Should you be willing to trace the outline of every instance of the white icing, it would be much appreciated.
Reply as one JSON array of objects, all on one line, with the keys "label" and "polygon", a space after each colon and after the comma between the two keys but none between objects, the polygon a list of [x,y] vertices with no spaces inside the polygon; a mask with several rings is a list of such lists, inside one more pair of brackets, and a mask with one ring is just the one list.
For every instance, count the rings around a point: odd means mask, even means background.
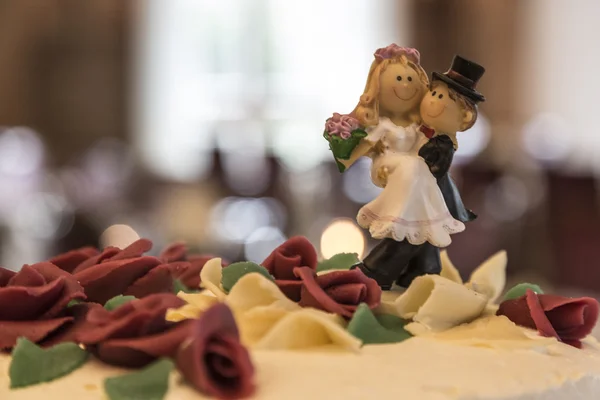
[{"label": "white icing", "polygon": [[[332,351],[270,351],[252,350],[251,355],[256,368],[257,400],[345,399],[460,400],[588,400],[597,399],[600,392],[600,352],[598,343],[592,339],[585,339],[583,351],[560,343],[553,339],[529,339],[532,344],[521,348],[509,345],[487,347],[480,345],[499,341],[528,343],[528,336],[536,337],[531,331],[513,326],[504,333],[496,329],[504,322],[490,322],[498,326],[490,330],[483,329],[484,320],[473,324],[452,329],[433,337],[416,337],[398,344],[365,346],[359,353]],[[105,400],[102,388],[104,378],[128,372],[93,361],[82,368],[65,377],[52,382],[13,391],[9,389],[8,370],[10,358],[0,354],[0,400],[63,400],[67,399]],[[166,400],[189,400],[206,398],[181,381],[180,375],[174,371]],[[494,339],[483,337],[469,343],[466,336],[493,335]]]}]

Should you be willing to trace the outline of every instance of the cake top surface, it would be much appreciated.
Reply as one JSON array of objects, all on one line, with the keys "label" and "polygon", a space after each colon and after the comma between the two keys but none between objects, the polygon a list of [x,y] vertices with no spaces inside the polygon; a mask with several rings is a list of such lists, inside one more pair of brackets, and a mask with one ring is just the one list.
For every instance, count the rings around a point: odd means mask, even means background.
[{"label": "cake top surface", "polygon": [[0,298],[9,303],[21,300],[18,315],[9,309],[0,314],[0,344],[14,353],[0,356],[0,395],[8,399],[58,398],[69,392],[76,398],[127,400],[151,389],[154,398],[282,398],[302,398],[323,396],[344,399],[393,396],[411,399],[510,399],[531,398],[550,399],[585,394],[600,387],[600,345],[591,338],[586,338],[597,320],[598,302],[589,298],[573,299],[543,294],[538,286],[526,284],[513,288],[504,295],[506,256],[502,251],[485,261],[465,283],[445,253],[441,275],[421,275],[405,290],[384,291],[358,269],[350,269],[357,256],[344,253],[318,263],[314,247],[303,237],[293,237],[274,250],[261,264],[246,262],[228,264],[221,259],[188,254],[182,243],[170,246],[156,257],[145,255],[153,245],[143,239],[124,249],[79,249],[24,268],[17,273],[2,269],[0,276]]},{"label": "cake top surface", "polygon": [[[475,345],[458,344],[450,340],[418,337],[396,344],[370,345],[363,347],[359,353],[336,351],[292,351],[252,350],[252,359],[257,371],[255,379],[258,390],[255,395],[258,399],[280,399],[284,396],[290,399],[322,398],[338,399],[394,398],[432,400],[449,399],[555,399],[586,400],[600,389],[600,351],[595,340],[586,340],[584,351],[556,342],[536,348],[517,349],[495,346],[492,340]],[[52,382],[15,390],[9,390],[8,371],[10,357],[0,355],[0,398],[15,400],[45,399],[54,400],[69,398],[77,399],[104,400],[103,383],[105,379],[129,372],[94,360],[69,375]],[[182,400],[207,398],[189,385],[183,384],[180,373],[173,372],[166,400]]]}]

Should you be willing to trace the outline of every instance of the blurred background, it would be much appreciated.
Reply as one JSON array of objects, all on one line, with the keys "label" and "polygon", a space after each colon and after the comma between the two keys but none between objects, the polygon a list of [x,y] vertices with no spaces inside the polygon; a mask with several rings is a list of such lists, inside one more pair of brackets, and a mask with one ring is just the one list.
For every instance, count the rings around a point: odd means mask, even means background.
[{"label": "blurred background", "polygon": [[455,52],[480,63],[488,69],[477,88],[486,95],[476,127],[458,136],[460,147],[452,169],[466,204],[480,216],[464,233],[454,236],[449,255],[465,275],[500,248],[508,250],[510,278],[554,286],[567,293],[600,293],[600,265],[595,254],[600,245],[600,135],[597,128],[600,79],[597,75],[600,3],[594,0],[489,1],[485,0],[137,0],[0,0],[0,265],[14,269],[81,245],[127,244],[139,236],[153,239],[157,251],[170,242],[184,239],[193,250],[218,254],[228,259],[262,261],[273,248],[292,235],[307,235],[325,258],[342,250],[365,254],[375,243],[353,221],[359,208],[379,193],[370,181],[368,159],[340,175],[322,136],[324,120],[334,112],[351,112],[361,95],[374,50],[392,43],[419,48],[426,71],[446,71]]}]

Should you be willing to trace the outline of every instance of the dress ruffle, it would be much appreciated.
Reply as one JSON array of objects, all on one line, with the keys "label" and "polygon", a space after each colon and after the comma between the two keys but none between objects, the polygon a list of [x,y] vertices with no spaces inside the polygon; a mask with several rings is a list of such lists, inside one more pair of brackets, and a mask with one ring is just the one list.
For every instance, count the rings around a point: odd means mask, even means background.
[{"label": "dress ruffle", "polygon": [[389,215],[387,216],[380,216],[375,213],[365,206],[360,211],[357,217],[358,224],[362,227],[369,230],[371,236],[375,239],[391,238],[397,241],[401,241],[405,240],[414,245],[418,245],[428,242],[435,246],[440,248],[447,247],[451,242],[450,235],[461,232],[465,229],[464,224],[451,216],[449,212],[437,218],[423,221],[410,221]]}]

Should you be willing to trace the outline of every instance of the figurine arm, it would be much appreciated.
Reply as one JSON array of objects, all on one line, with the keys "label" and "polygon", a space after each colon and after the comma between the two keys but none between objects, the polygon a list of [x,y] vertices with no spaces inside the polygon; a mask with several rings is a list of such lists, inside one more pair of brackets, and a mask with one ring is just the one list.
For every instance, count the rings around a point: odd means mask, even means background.
[{"label": "figurine arm", "polygon": [[421,147],[418,155],[422,157],[429,167],[432,174],[438,179],[444,176],[448,171],[452,162],[454,153],[454,145],[451,139],[446,135],[440,135],[434,137],[427,143]]},{"label": "figurine arm", "polygon": [[348,168],[352,165],[361,157],[367,155],[372,148],[373,148],[374,144],[364,139],[359,142],[359,143],[354,149],[349,159],[346,160],[342,159],[336,158],[338,162],[345,166],[344,167]]}]

